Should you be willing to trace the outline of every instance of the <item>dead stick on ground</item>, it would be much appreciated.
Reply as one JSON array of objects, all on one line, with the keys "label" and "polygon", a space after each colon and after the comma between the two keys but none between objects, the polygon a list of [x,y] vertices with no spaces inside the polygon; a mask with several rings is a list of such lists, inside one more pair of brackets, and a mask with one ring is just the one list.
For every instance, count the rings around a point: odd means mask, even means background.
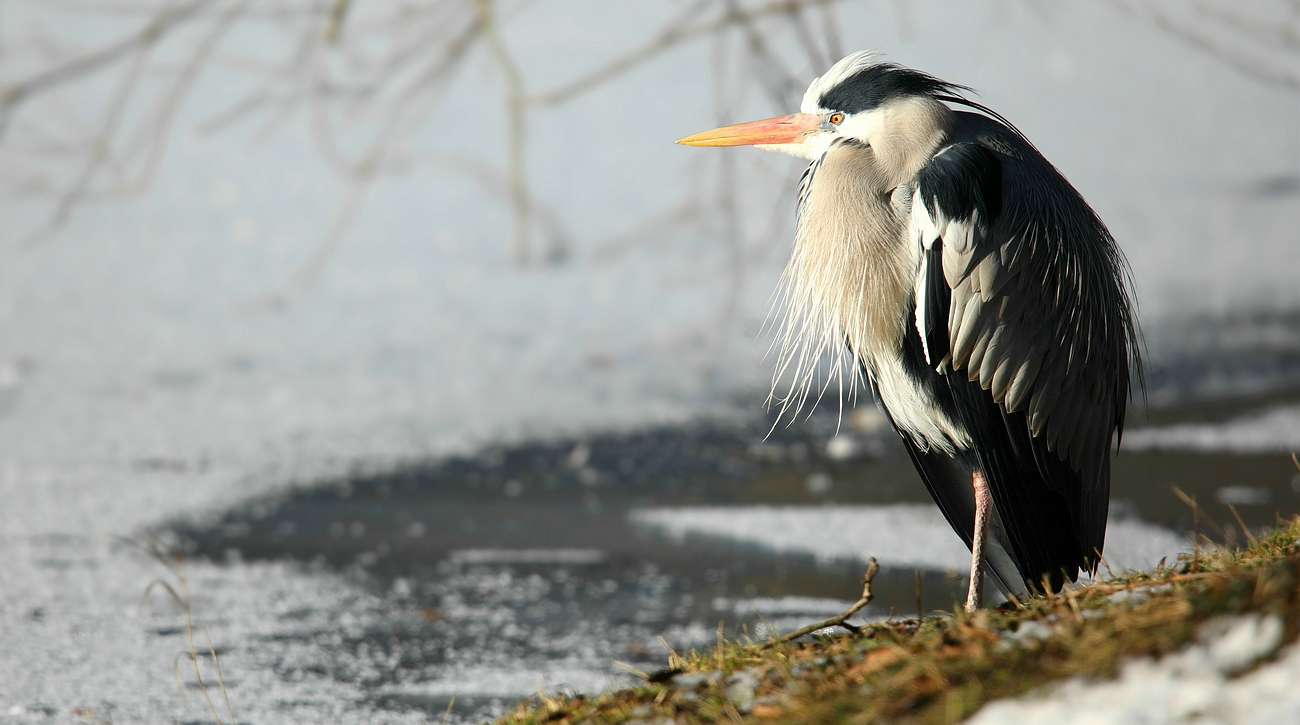
[{"label": "dead stick on ground", "polygon": [[863,586],[861,598],[844,612],[834,617],[804,627],[784,635],[771,642],[771,644],[788,642],[821,629],[834,626],[840,626],[854,633],[860,632],[860,628],[847,622],[849,618],[867,606],[873,599],[872,582],[879,570],[877,560],[873,557],[868,560],[868,566],[863,578]]}]

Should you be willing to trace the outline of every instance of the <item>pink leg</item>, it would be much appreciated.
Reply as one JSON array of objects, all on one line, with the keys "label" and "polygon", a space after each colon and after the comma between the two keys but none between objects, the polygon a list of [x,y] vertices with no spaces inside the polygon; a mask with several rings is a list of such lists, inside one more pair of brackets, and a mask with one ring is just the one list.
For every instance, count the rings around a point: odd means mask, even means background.
[{"label": "pink leg", "polygon": [[981,471],[976,470],[972,475],[976,511],[972,547],[971,575],[965,607],[965,612],[972,612],[980,607],[982,600],[982,592],[985,568],[984,546],[987,538],[990,511],[992,506],[991,495],[985,478]]}]

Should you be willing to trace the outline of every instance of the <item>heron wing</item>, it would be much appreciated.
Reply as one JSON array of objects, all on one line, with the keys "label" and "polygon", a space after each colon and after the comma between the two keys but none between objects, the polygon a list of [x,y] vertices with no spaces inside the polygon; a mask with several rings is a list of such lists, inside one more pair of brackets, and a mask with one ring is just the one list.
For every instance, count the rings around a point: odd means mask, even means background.
[{"label": "heron wing", "polygon": [[[997,504],[1014,528],[1039,528],[1013,511],[1039,495],[1022,489],[1034,485],[1015,469],[1026,468],[1063,499],[1085,568],[1093,568],[1104,541],[1109,494],[1109,446],[1113,432],[1121,428],[1130,385],[1128,367],[1135,334],[1129,311],[1123,258],[1104,225],[1067,181],[1019,135],[977,114],[957,114],[965,122],[954,143],[938,153],[918,175],[912,199],[911,234],[920,247],[915,320],[927,366],[949,378],[956,400],[978,394],[996,405],[998,441],[972,430],[975,441],[1004,449],[982,451],[986,468],[1004,468],[1001,484],[995,471],[986,470]],[[989,432],[991,413],[966,423]],[[1014,547],[1030,559],[1033,542],[1026,540]],[[968,413],[982,407],[969,400]]]}]

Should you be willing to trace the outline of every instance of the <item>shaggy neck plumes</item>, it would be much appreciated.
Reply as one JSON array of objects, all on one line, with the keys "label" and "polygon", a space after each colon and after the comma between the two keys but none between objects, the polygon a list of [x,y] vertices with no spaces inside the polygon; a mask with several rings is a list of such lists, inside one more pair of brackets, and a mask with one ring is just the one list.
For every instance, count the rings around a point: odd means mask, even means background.
[{"label": "shaggy neck plumes", "polygon": [[901,98],[871,113],[880,121],[863,125],[863,138],[842,138],[808,169],[801,195],[795,246],[783,277],[781,302],[785,315],[774,390],[784,377],[789,383],[782,405],[798,407],[820,381],[820,359],[829,352],[832,362],[825,385],[837,380],[842,387],[845,372],[849,372],[850,386],[856,385],[860,362],[870,370],[875,358],[889,351],[871,346],[892,345],[902,337],[917,259],[915,245],[908,243],[905,221],[910,199],[910,182],[944,141],[951,123],[951,112],[942,104],[925,97]]}]

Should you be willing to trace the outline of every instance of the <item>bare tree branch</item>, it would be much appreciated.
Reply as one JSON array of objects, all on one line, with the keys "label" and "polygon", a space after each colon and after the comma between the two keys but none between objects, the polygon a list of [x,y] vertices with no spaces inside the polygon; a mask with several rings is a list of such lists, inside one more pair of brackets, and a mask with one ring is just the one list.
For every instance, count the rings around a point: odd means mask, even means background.
[{"label": "bare tree branch", "polygon": [[656,56],[685,42],[716,33],[760,18],[788,13],[806,6],[826,6],[844,0],[772,0],[760,6],[752,9],[730,9],[713,20],[678,28],[670,28],[648,42],[593,71],[557,88],[529,95],[527,100],[531,105],[542,106],[556,105],[569,100],[629,71]]},{"label": "bare tree branch", "polygon": [[342,27],[351,5],[351,0],[334,0],[330,8],[327,23],[323,31],[322,35],[325,41],[329,43],[333,43],[337,41],[342,31]]},{"label": "bare tree branch", "polygon": [[40,72],[25,80],[10,85],[0,92],[0,139],[4,136],[9,120],[19,103],[50,88],[77,80],[86,75],[106,69],[119,59],[153,45],[167,32],[176,26],[196,16],[205,7],[213,0],[195,0],[178,8],[163,7],[148,24],[138,31],[120,41]]},{"label": "bare tree branch", "polygon": [[1196,49],[1223,62],[1248,77],[1293,92],[1300,91],[1300,7],[1291,1],[1289,18],[1261,18],[1255,13],[1261,9],[1261,4],[1245,3],[1212,3],[1203,1],[1175,4],[1176,12],[1165,9],[1161,3],[1150,0],[1111,0],[1111,5],[1120,11],[1143,19],[1162,31]]},{"label": "bare tree branch", "polygon": [[285,309],[315,285],[324,273],[331,259],[344,240],[361,209],[365,199],[373,187],[373,179],[367,179],[352,183],[345,196],[344,200],[336,214],[323,242],[303,264],[289,276],[277,291],[237,304],[234,311],[238,317],[246,319]]},{"label": "bare tree branch", "polygon": [[506,86],[506,103],[509,123],[507,173],[515,224],[514,253],[516,264],[524,266],[530,263],[529,235],[529,214],[528,193],[525,187],[525,133],[526,113],[524,81],[502,38],[492,8],[492,0],[474,0],[480,28],[486,39],[488,46],[504,77]]},{"label": "bare tree branch", "polygon": [[[235,306],[241,317],[283,309],[316,284],[344,241],[377,180],[416,165],[434,167],[473,178],[486,196],[507,202],[515,225],[510,255],[517,265],[549,263],[567,256],[570,240],[562,219],[529,187],[526,163],[530,109],[563,104],[690,41],[713,38],[720,43],[714,54],[719,117],[727,116],[756,88],[781,109],[797,101],[805,64],[816,71],[842,53],[833,0],[694,0],[649,33],[646,42],[558,87],[533,93],[505,31],[510,15],[524,5],[496,0],[412,0],[402,3],[356,3],[349,0],[194,0],[177,5],[173,0],[42,0],[51,11],[104,16],[114,28],[137,22],[135,29],[98,47],[45,29],[32,32],[23,48],[35,72],[0,88],[0,192],[10,200],[49,199],[47,233],[88,203],[135,193],[148,186],[166,152],[178,114],[205,68],[218,67],[252,77],[252,86],[206,116],[193,130],[209,136],[248,122],[250,144],[258,147],[289,122],[304,117],[319,157],[343,181],[343,197],[319,246],[275,291]],[[766,161],[725,154],[704,161],[682,198],[593,248],[592,260],[606,264],[632,248],[714,241],[709,270],[695,253],[680,279],[708,284],[727,281],[718,324],[734,316],[754,267],[775,250],[784,224],[744,225],[764,204],[739,185],[772,176],[770,187],[785,200],[791,192],[783,172]],[[481,47],[502,75],[508,146],[504,164],[414,151],[413,140]],[[263,54],[226,41],[240,24],[280,34],[287,41]],[[114,91],[97,102],[102,77],[111,72]]]}]

